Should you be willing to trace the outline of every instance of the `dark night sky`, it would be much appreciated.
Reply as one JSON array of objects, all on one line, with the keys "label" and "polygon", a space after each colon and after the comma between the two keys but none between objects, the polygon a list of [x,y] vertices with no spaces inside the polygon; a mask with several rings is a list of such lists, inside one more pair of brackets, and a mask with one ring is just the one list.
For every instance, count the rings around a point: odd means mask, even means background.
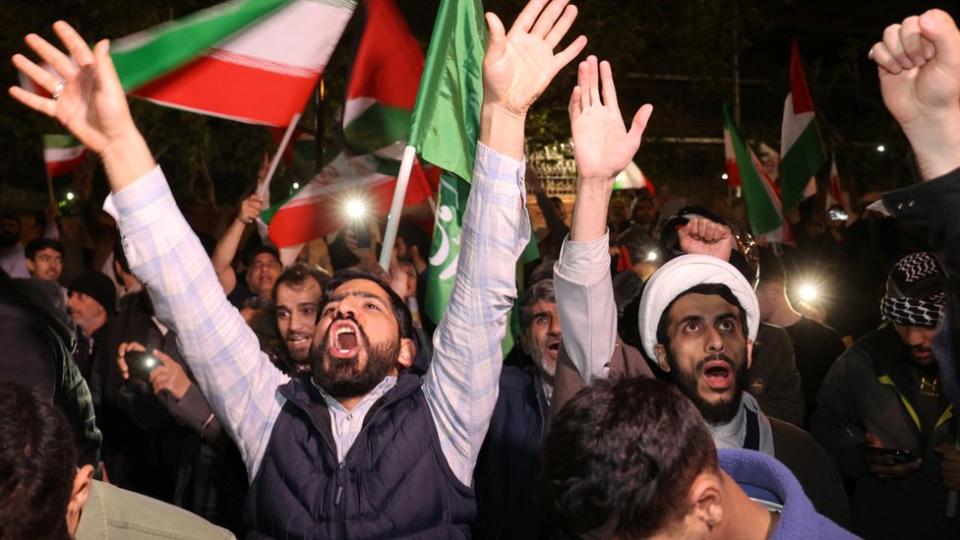
[{"label": "dark night sky", "polygon": [[[699,0],[644,2],[617,0],[588,0],[577,3],[582,14],[574,30],[586,33],[592,41],[587,51],[612,60],[625,112],[649,100],[656,108],[648,133],[650,139],[636,160],[655,181],[667,182],[686,192],[717,191],[723,159],[719,145],[681,145],[656,142],[663,137],[720,137],[722,122],[720,103],[733,101],[732,29],[739,26],[742,131],[746,137],[778,147],[783,100],[788,89],[789,40],[798,38],[828,149],[836,147],[842,175],[852,178],[861,190],[911,182],[909,160],[904,141],[881,106],[875,70],[865,56],[870,45],[880,38],[884,26],[937,4],[923,1],[753,0]],[[21,48],[21,36],[29,30],[42,30],[59,16],[75,23],[90,35],[116,37],[217,2],[207,0],[182,0],[163,3],[143,0],[55,0],[40,2],[8,0],[0,17],[4,30],[0,46],[6,58]],[[38,135],[51,127],[4,98],[0,102],[0,147],[9,158],[0,163],[0,181],[37,189],[44,189]],[[567,138],[566,102],[574,71],[566,69],[539,103],[540,115],[530,137],[538,143]],[[438,0],[397,0],[416,36],[426,46]],[[237,137],[266,146],[268,139],[251,127],[224,126],[220,120],[204,123],[214,139]],[[340,46],[328,69],[328,91],[342,94],[343,78],[349,64],[349,47]],[[238,174],[236,169],[211,163],[220,198],[232,199],[234,189],[220,187]],[[178,150],[179,140],[157,127],[153,144],[165,147],[170,156],[190,155],[188,150]],[[520,1],[488,0],[484,6],[510,21],[522,5]],[[7,82],[16,81],[13,69],[5,62],[0,71]],[[872,144],[883,141],[891,151],[877,156]],[[337,95],[331,101],[334,108],[343,98]],[[333,109],[328,111],[326,120],[332,124]],[[205,136],[191,132],[186,138]],[[221,160],[230,152],[219,152]]]}]

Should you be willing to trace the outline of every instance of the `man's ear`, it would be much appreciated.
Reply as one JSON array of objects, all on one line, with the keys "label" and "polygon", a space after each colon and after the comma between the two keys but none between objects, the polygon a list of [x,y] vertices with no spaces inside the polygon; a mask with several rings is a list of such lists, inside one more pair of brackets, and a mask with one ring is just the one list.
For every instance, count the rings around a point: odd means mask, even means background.
[{"label": "man's ear", "polygon": [[79,521],[82,510],[89,497],[92,486],[92,479],[94,470],[92,465],[85,465],[77,470],[72,486],[70,498],[68,502],[66,518],[68,529],[72,537],[75,534]]},{"label": "man's ear", "polygon": [[658,365],[662,371],[666,372],[670,372],[671,370],[669,363],[667,360],[667,355],[665,347],[659,343],[654,346],[655,359]]},{"label": "man's ear", "polygon": [[693,517],[696,524],[708,531],[712,531],[723,523],[723,494],[721,477],[717,473],[702,472],[694,480],[688,493],[688,500],[693,509]]},{"label": "man's ear", "polygon": [[746,368],[749,370],[752,364],[752,354],[754,342],[747,338],[746,345]]},{"label": "man's ear", "polygon": [[400,350],[397,359],[398,364],[403,368],[407,369],[413,365],[417,352],[415,342],[409,338],[402,338],[400,341]]},{"label": "man's ear", "polygon": [[33,260],[27,257],[26,262],[26,266],[29,272],[32,274],[35,272],[36,268],[35,264]]}]

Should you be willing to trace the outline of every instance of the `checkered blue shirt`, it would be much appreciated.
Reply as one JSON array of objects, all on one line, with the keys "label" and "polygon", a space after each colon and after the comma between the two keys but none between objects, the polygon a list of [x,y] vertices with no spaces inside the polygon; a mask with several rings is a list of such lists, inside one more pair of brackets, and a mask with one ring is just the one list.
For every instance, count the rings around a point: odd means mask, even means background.
[{"label": "checkered blue shirt", "polygon": [[[227,300],[205,251],[178,209],[159,166],[113,196],[124,249],[134,274],[146,285],[160,320],[176,331],[180,348],[208,402],[239,448],[251,478],[255,477],[284,401],[277,388],[289,380],[260,350],[256,336]],[[515,264],[530,237],[529,220],[525,207],[524,164],[480,145],[477,150],[473,184],[462,226],[461,249],[456,278],[446,313],[434,337],[434,356],[422,388],[437,427],[442,449],[453,472],[461,482],[471,486],[473,469],[495,405],[502,362],[500,343],[506,331],[508,313],[516,296]],[[348,429],[336,438],[338,456],[344,456],[360,430]]]}]

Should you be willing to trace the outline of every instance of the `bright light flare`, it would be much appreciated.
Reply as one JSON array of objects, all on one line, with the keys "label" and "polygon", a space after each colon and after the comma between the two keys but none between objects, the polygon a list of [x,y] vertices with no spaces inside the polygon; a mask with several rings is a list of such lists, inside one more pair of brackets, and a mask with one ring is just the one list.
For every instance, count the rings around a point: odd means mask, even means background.
[{"label": "bright light flare", "polygon": [[648,262],[652,262],[657,261],[659,257],[657,252],[652,250],[647,253],[646,258],[645,260]]},{"label": "bright light flare", "polygon": [[75,195],[71,192],[67,192],[65,196],[68,201],[72,201],[75,197]]},{"label": "bright light flare", "polygon": [[292,185],[293,189],[295,189],[295,190],[300,188],[300,184],[298,182],[294,182]]},{"label": "bright light flare", "polygon": [[721,179],[726,180],[730,179],[728,173],[722,173],[721,175]]},{"label": "bright light flare", "polygon": [[800,300],[809,303],[815,302],[819,298],[820,294],[819,288],[815,285],[811,283],[804,283],[799,287],[798,294]]},{"label": "bright light flare", "polygon": [[884,153],[886,149],[884,145],[881,144],[876,147],[876,151],[879,153]]},{"label": "bright light flare", "polygon": [[363,220],[367,215],[368,209],[365,201],[359,198],[352,198],[345,201],[344,209],[347,217],[353,220]]}]

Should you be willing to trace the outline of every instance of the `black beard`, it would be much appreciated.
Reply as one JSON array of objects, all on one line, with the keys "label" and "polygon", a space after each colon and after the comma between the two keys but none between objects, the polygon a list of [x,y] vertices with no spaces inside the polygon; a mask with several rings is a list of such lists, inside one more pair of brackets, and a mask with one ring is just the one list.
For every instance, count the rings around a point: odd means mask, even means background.
[{"label": "black beard", "polygon": [[[367,351],[367,362],[365,368],[359,368],[359,353],[351,359],[342,359],[329,357],[328,342],[330,335],[329,327],[319,346],[312,349],[309,361],[312,367],[312,375],[315,383],[335,399],[345,399],[361,397],[373,390],[388,374],[395,365],[400,349],[399,337],[395,342],[373,346],[358,323],[358,344]],[[325,367],[325,362],[329,367]]]},{"label": "black beard", "polygon": [[691,373],[686,373],[679,369],[671,350],[667,347],[666,355],[673,377],[673,381],[685,396],[692,401],[706,422],[711,425],[722,425],[731,422],[738,413],[743,393],[747,383],[746,362],[742,362],[738,367],[734,367],[735,363],[728,357],[721,355],[719,358],[727,361],[733,368],[735,381],[733,399],[712,403],[703,398],[698,391],[699,376],[706,361],[717,359],[713,356],[700,361]]}]

